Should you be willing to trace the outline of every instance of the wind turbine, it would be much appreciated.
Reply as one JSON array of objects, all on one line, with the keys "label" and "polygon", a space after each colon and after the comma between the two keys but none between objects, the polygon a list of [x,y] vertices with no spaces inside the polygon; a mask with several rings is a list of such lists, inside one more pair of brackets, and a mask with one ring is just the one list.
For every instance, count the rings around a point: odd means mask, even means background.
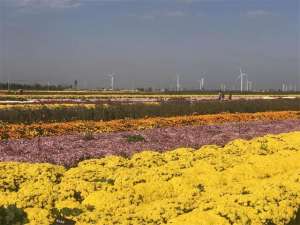
[{"label": "wind turbine", "polygon": [[237,80],[240,79],[241,83],[240,89],[242,93],[243,92],[244,80],[245,77],[247,80],[248,75],[247,77],[247,74],[242,71],[242,68],[240,68],[240,74],[237,78]]},{"label": "wind turbine", "polygon": [[112,73],[108,75],[111,79],[111,89],[113,92],[114,88],[114,85],[115,73]]},{"label": "wind turbine", "polygon": [[220,90],[224,92],[226,91],[226,84],[222,83],[220,85]]},{"label": "wind turbine", "polygon": [[199,84],[199,90],[202,91],[204,86],[204,78],[200,78],[202,79],[198,80]]},{"label": "wind turbine", "polygon": [[179,91],[180,91],[180,75],[177,74],[176,86],[176,90]]},{"label": "wind turbine", "polygon": [[[204,80],[205,80],[203,76],[199,81],[198,79],[199,85],[200,90],[204,90]],[[201,73],[204,75],[205,75],[205,73]]]},{"label": "wind turbine", "polygon": [[284,92],[288,91],[287,84],[287,83],[285,80],[282,84],[282,91]]},{"label": "wind turbine", "polygon": [[253,84],[251,80],[250,82],[247,78],[247,91],[252,91],[252,84]]}]

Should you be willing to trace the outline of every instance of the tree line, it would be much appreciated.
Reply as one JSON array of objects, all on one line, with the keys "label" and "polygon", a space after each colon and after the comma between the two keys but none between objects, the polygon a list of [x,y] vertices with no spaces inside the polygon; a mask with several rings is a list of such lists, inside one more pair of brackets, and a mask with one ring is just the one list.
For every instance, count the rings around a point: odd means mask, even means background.
[{"label": "tree line", "polygon": [[27,84],[13,83],[9,83],[5,82],[7,83],[0,83],[0,90],[44,90],[55,91],[59,91],[68,89],[72,89],[72,85],[61,85],[63,84],[55,85],[47,85],[37,83],[35,84]]}]

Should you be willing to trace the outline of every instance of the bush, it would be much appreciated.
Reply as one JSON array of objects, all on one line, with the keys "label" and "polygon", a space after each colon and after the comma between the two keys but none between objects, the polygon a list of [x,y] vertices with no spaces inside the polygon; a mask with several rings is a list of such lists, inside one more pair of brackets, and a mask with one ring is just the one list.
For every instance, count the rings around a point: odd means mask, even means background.
[{"label": "bush", "polygon": [[17,208],[15,205],[10,205],[6,207],[1,206],[0,209],[0,224],[3,225],[19,225],[27,223],[28,221],[26,213],[22,210]]},{"label": "bush", "polygon": [[131,143],[134,142],[140,142],[145,141],[145,138],[143,136],[139,135],[128,135],[126,136],[125,136],[127,140],[127,142]]},{"label": "bush", "polygon": [[5,140],[9,139],[8,126],[7,124],[0,121],[0,140]]},{"label": "bush", "polygon": [[299,208],[294,219],[292,219],[288,225],[299,225],[300,223],[300,208]]},{"label": "bush", "polygon": [[83,135],[83,139],[87,141],[95,139],[94,138],[94,136],[93,131],[89,130],[88,130],[84,132]]}]

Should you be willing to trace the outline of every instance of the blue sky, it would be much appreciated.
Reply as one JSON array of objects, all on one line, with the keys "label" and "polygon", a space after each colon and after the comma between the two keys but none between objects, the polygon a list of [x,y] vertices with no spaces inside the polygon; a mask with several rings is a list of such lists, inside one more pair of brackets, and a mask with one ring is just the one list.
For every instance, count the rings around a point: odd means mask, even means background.
[{"label": "blue sky", "polygon": [[106,74],[116,72],[116,85],[120,87],[130,87],[134,86],[145,87],[170,88],[175,87],[176,73],[181,75],[182,85],[187,88],[196,88],[202,72],[206,72],[207,87],[214,88],[225,82],[228,87],[232,87],[239,72],[239,67],[243,67],[256,88],[279,88],[283,81],[300,85],[299,0],[294,0],[0,0],[0,55],[0,79],[31,82],[72,83],[74,79],[78,79],[82,87],[102,87],[110,85]]}]

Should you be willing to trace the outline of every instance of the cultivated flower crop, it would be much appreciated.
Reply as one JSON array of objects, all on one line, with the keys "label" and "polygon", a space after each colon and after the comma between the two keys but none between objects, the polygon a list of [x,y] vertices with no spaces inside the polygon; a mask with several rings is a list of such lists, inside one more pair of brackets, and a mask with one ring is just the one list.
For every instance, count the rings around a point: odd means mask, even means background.
[{"label": "cultivated flower crop", "polygon": [[135,154],[131,159],[114,156],[84,161],[76,167],[68,169],[50,164],[36,164],[9,162],[0,164],[0,207],[15,204],[27,213],[30,225],[37,225],[50,224],[54,221],[53,210],[65,211],[65,216],[83,225],[92,224],[104,225],[117,224],[131,225],[156,224],[183,225],[204,224],[218,225],[227,224],[269,224],[284,225],[295,219],[300,207],[300,132],[292,132],[287,134],[269,135],[248,141],[242,140],[235,140],[223,147],[211,145],[205,146],[198,150],[190,149],[179,149],[163,153],[147,151]]},{"label": "cultivated flower crop", "polygon": [[102,133],[118,131],[140,130],[152,128],[189,125],[199,125],[218,124],[228,122],[243,122],[259,120],[265,120],[269,121],[276,120],[295,119],[299,119],[300,115],[298,111],[281,111],[279,112],[270,112],[248,113],[225,113],[210,115],[194,115],[188,116],[166,117],[167,118],[161,117],[138,119],[127,119],[107,121],[78,121],[55,123],[45,123],[23,124],[14,124],[0,123],[0,139],[8,139],[31,138],[42,136],[47,136],[86,132],[88,130],[97,133]]}]

